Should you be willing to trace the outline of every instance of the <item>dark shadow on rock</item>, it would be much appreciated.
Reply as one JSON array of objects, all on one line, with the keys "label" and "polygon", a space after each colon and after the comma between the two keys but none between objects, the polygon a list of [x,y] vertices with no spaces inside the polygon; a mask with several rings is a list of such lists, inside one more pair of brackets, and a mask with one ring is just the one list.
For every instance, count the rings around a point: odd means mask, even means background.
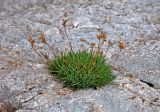
[{"label": "dark shadow on rock", "polygon": [[154,88],[154,85],[153,84],[146,81],[140,80],[141,82],[145,83],[149,86],[153,88]]}]

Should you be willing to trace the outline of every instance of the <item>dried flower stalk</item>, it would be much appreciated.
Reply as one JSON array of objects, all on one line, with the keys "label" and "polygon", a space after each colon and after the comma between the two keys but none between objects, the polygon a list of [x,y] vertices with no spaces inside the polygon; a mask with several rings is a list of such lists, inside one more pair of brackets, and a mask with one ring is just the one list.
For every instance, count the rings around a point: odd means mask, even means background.
[{"label": "dried flower stalk", "polygon": [[34,48],[35,40],[31,38],[33,37],[29,36],[28,39],[28,43],[29,41],[32,47],[33,48]]},{"label": "dried flower stalk", "polygon": [[62,24],[64,28],[65,34],[69,43],[70,48],[73,53],[73,51],[72,44],[70,40],[69,39],[69,35],[68,37],[66,26],[67,28],[67,19],[63,19],[63,24]]},{"label": "dried flower stalk", "polygon": [[48,46],[52,52],[55,57],[56,55],[56,54],[54,50],[55,50],[55,48],[47,42],[45,37],[44,33],[41,33],[38,38],[40,41],[41,39],[41,42]]},{"label": "dried flower stalk", "polygon": [[28,37],[28,42],[31,44],[32,48],[36,54],[38,54],[41,59],[45,62],[46,62],[39,52],[36,50],[34,45],[35,41],[34,38],[33,40],[31,36]]}]

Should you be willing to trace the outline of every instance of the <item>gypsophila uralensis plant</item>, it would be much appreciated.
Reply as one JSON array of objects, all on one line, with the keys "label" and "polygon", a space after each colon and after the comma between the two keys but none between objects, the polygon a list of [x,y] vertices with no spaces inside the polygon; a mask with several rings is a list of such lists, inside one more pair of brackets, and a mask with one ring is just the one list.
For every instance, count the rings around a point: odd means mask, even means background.
[{"label": "gypsophila uralensis plant", "polygon": [[[72,45],[72,43],[67,33],[67,19],[64,19],[63,22],[64,32],[68,41],[68,44],[70,48],[70,51],[66,53],[64,52],[59,52],[58,48],[52,46],[46,39],[44,33],[41,33],[38,38],[41,42],[47,46],[52,52],[55,58],[51,59],[50,59],[48,54],[46,52],[38,51],[35,46],[35,39],[33,39],[30,35],[28,39],[33,49],[48,66],[48,70],[49,70],[51,74],[55,75],[64,85],[64,86],[69,87],[75,89],[83,89],[91,87],[95,87],[95,88],[104,86],[109,83],[116,77],[112,76],[112,67],[108,64],[107,63],[105,58],[108,50],[115,42],[113,42],[109,39],[106,42],[106,38],[110,37],[105,32],[101,31],[99,33],[96,37],[98,41],[98,43],[92,42],[90,42],[83,38],[80,39],[80,41],[85,43],[90,46],[90,51],[86,51],[80,50],[76,52],[74,52]],[[120,51],[126,47],[124,40],[119,40],[118,44]],[[102,47],[104,46],[107,45],[108,47],[106,51],[103,51]],[[58,51],[58,53],[56,52],[54,51]]]},{"label": "gypsophila uralensis plant", "polygon": [[54,59],[48,64],[48,68],[50,71],[50,73],[57,74],[57,77],[63,82],[65,86],[77,89],[80,89],[92,87],[101,87],[111,82],[114,78],[112,75],[112,70],[110,65],[108,65],[105,63],[106,61],[104,56],[99,54],[95,55],[91,54],[90,52],[84,51],[79,51],[77,52],[70,52],[66,54],[59,56]]}]

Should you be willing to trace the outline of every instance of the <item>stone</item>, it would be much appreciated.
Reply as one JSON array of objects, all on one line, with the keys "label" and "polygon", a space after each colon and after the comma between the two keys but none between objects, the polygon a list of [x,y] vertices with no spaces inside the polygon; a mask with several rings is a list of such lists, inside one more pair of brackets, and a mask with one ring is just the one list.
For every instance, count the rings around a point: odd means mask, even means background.
[{"label": "stone", "polygon": [[[95,112],[137,112],[141,111],[148,112],[158,112],[160,109],[160,63],[159,59],[160,51],[159,15],[160,7],[160,0],[78,0],[0,0],[1,7],[0,8],[0,86],[0,110],[6,111],[6,103],[16,108],[16,112]],[[48,42],[55,46],[61,51],[63,51],[69,48],[62,23],[65,14],[68,21],[67,24],[67,32],[73,46],[74,50],[78,50],[82,45],[84,50],[90,47],[84,43],[80,43],[80,38],[84,38],[91,42],[98,42],[96,36],[100,30],[104,31],[109,36],[107,41],[115,42],[106,56],[107,60],[114,68],[113,74],[116,76],[116,80],[111,84],[97,90],[91,88],[85,90],[73,91],[68,88],[64,88],[62,83],[57,80],[54,75],[50,75],[44,63],[31,47],[26,38],[30,35],[36,40],[35,44],[38,50],[45,50],[51,58],[53,56],[48,47],[44,46],[37,38],[40,33],[44,32]],[[117,42],[122,38],[125,42],[125,49],[119,51]],[[77,28],[73,28],[74,25]],[[104,47],[105,50],[108,47]]]}]

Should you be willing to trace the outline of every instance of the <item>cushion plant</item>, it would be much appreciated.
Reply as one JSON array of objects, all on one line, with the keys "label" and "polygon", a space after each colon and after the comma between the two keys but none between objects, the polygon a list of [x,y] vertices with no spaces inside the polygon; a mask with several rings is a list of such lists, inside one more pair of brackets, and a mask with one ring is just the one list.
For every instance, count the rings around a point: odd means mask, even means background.
[{"label": "cushion plant", "polygon": [[111,66],[106,64],[106,61],[104,56],[100,54],[93,54],[90,52],[85,51],[71,52],[71,51],[66,54],[64,54],[60,56],[58,56],[49,62],[51,63],[48,64],[48,68],[51,74],[56,74],[57,78],[64,83],[65,86],[76,89],[83,89],[91,87],[101,87],[105,85],[110,83],[114,78],[114,76],[112,76],[112,71]]}]

